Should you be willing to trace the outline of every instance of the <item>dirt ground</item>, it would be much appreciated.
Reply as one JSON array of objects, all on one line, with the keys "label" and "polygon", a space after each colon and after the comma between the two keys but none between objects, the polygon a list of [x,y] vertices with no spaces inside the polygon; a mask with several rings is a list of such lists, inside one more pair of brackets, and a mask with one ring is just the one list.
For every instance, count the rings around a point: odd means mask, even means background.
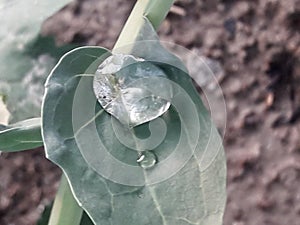
[{"label": "dirt ground", "polygon": [[[225,71],[225,77],[220,84],[225,96],[228,116],[226,134],[224,139],[228,168],[228,200],[223,225],[300,225],[300,219],[300,20],[300,0],[247,0],[178,0],[177,6],[162,25],[159,33],[162,39],[174,42],[190,49],[196,49],[204,55],[220,61]],[[28,225],[35,224],[44,206],[53,200],[58,184],[60,171],[45,158],[42,150],[34,150],[22,153],[3,154],[0,158],[0,225]],[[43,30],[45,34],[54,34],[59,44],[73,42],[87,45],[100,45],[108,48],[112,47],[133,4],[134,0],[86,0],[71,4],[45,23]]]}]

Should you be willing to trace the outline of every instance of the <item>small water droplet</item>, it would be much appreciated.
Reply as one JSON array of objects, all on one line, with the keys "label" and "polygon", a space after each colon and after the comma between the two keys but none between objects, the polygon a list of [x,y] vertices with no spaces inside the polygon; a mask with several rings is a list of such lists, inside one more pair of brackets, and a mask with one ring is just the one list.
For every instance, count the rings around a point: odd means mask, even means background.
[{"label": "small water droplet", "polygon": [[157,160],[156,156],[153,152],[147,151],[146,151],[142,153],[141,154],[137,160],[137,162],[141,167],[145,169],[149,169],[153,167],[157,162]]},{"label": "small water droplet", "polygon": [[144,198],[145,196],[145,195],[142,191],[138,191],[137,193],[137,197],[140,198]]}]

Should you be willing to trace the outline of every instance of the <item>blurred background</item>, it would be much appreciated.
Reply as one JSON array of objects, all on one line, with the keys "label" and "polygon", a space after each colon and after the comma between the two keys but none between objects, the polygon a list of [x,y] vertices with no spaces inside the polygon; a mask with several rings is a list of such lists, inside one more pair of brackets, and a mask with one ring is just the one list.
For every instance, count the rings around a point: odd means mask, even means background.
[{"label": "blurred background", "polygon": [[[216,64],[220,64],[222,75],[218,78],[226,101],[227,113],[227,123],[224,140],[228,168],[227,187],[228,198],[224,220],[224,225],[300,225],[300,0],[178,0],[159,30],[159,34],[162,40],[176,43],[210,59]],[[46,159],[41,148],[21,153],[2,154],[0,158],[0,225],[32,225],[36,223],[45,206],[53,201],[60,177],[60,170]],[[42,29],[43,35],[54,35],[58,45],[73,43],[84,45],[97,45],[112,48],[135,1],[131,0],[80,0],[72,3],[50,18],[44,24]]]}]

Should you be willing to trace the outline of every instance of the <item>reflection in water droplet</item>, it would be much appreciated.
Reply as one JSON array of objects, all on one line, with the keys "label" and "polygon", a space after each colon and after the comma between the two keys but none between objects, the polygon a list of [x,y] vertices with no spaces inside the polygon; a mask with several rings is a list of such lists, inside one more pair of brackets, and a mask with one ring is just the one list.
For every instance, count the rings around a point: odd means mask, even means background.
[{"label": "reflection in water droplet", "polygon": [[137,162],[141,167],[145,169],[149,169],[153,167],[157,162],[157,160],[156,156],[153,152],[147,151],[146,151],[142,153],[141,154],[137,160]]},{"label": "reflection in water droplet", "polygon": [[114,116],[122,123],[131,127],[139,125],[152,120],[160,116],[167,111],[171,104],[171,100],[173,95],[171,86],[164,71],[150,62],[148,62],[143,59],[128,55],[117,54],[109,57],[100,65],[95,75],[93,86],[95,94],[99,102],[106,111]]}]

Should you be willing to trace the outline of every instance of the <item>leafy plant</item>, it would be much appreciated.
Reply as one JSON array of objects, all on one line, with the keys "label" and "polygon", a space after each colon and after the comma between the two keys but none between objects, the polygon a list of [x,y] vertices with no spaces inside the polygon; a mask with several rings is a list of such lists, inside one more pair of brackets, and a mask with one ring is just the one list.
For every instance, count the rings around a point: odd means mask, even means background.
[{"label": "leafy plant", "polygon": [[[155,32],[171,7],[173,0],[139,0],[136,4],[112,51],[99,47],[82,47],[74,49],[63,56],[48,77],[43,101],[41,118],[27,120],[10,125],[2,125],[0,132],[0,150],[9,152],[29,149],[44,145],[47,158],[59,166],[64,172],[59,190],[53,206],[48,224],[80,225],[92,224],[85,213],[87,213],[94,224],[156,224],[186,224],[217,225],[222,223],[225,200],[225,185],[226,169],[222,141],[193,85],[187,70],[179,58],[169,52],[161,45]],[[134,63],[117,64],[118,68],[115,74],[123,79],[133,79],[127,88],[145,90],[152,93],[147,107],[153,107],[159,99],[164,97],[162,87],[172,93],[171,106],[168,110],[163,112],[155,119],[134,127],[119,123],[117,115],[111,116],[107,108],[100,105],[92,87],[100,67],[104,64],[111,68],[117,67],[112,62],[106,63],[115,56],[122,57],[131,56],[137,59]],[[27,112],[18,113],[21,108],[14,108],[15,97],[9,92],[3,93],[8,99],[8,108],[13,115],[12,121],[28,116]],[[27,62],[31,57],[28,53],[16,54],[14,41],[6,51],[9,59],[14,60],[19,57]],[[29,70],[17,64],[10,72],[16,76],[16,81],[20,80]],[[33,32],[29,32],[31,41],[36,37],[41,20],[37,21],[25,20],[24,24],[33,23]],[[161,133],[165,128],[164,139],[157,145],[153,145],[155,133]],[[119,89],[122,83],[113,80],[109,82],[125,96],[127,92]],[[8,18],[14,10],[8,4],[3,2]],[[0,86],[11,81],[1,74]],[[40,46],[40,50],[47,49],[42,42],[25,46]],[[45,9],[51,4],[54,10],[60,3],[44,3]],[[140,81],[133,78],[142,73],[147,75]],[[49,16],[50,11],[46,10],[44,16]],[[2,64],[1,71],[7,71]],[[38,115],[33,109],[32,116]],[[15,28],[16,33],[23,29]],[[141,113],[150,112],[148,108]],[[51,53],[57,57],[61,54]],[[117,79],[113,75],[109,79]],[[133,102],[141,104],[140,100]],[[46,223],[47,219],[39,223]]]}]

